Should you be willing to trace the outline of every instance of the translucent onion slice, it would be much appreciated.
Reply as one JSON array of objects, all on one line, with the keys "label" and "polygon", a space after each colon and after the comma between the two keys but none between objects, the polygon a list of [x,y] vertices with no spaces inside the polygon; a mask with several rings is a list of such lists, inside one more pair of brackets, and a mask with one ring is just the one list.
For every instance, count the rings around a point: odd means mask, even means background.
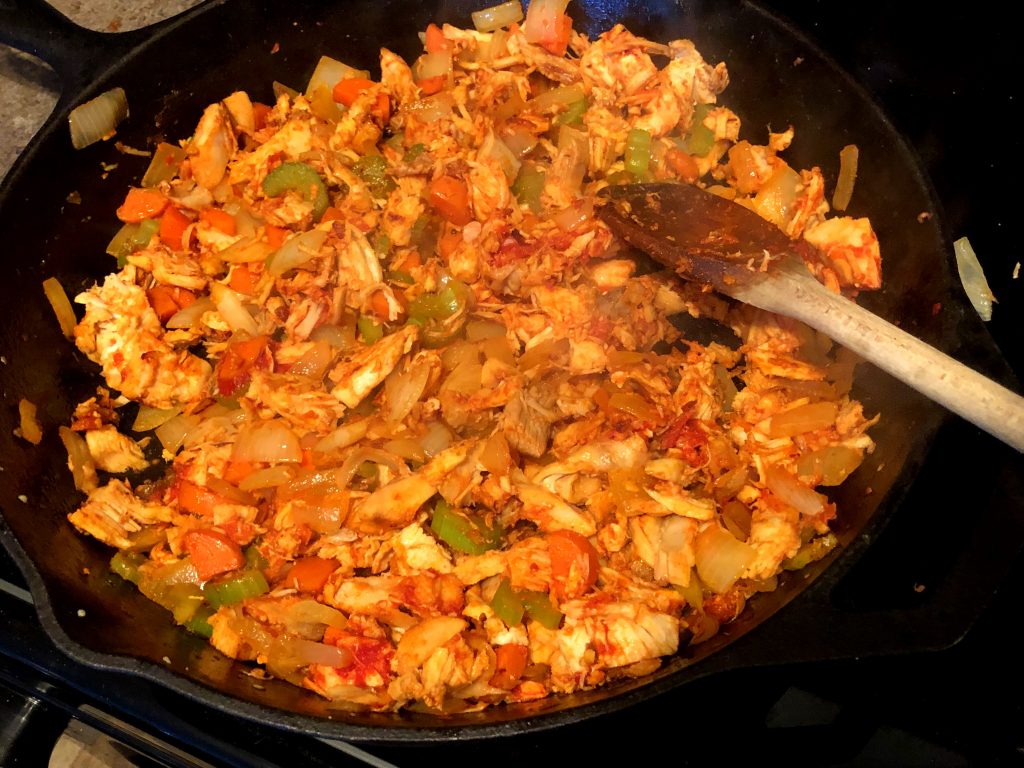
[{"label": "translucent onion slice", "polygon": [[73,338],[75,328],[77,321],[70,301],[63,287],[55,277],[50,277],[43,281],[42,286],[46,297],[54,311],[64,336],[69,339]]},{"label": "translucent onion slice", "polygon": [[838,408],[836,402],[819,402],[806,404],[775,415],[771,418],[768,433],[771,438],[791,437],[797,435],[826,428],[835,424]]},{"label": "translucent onion slice", "polygon": [[282,420],[269,420],[243,426],[233,447],[232,458],[238,461],[263,462],[270,464],[289,463],[297,463],[302,461],[302,451],[299,437]]},{"label": "translucent onion slice", "polygon": [[519,0],[509,0],[509,1],[477,11],[470,13],[475,28],[481,32],[490,32],[522,20],[524,14]]},{"label": "translucent onion slice", "polygon": [[191,328],[195,326],[200,322],[202,315],[216,308],[211,298],[205,296],[198,299],[169,318],[165,325],[169,329]]},{"label": "translucent onion slice", "polygon": [[234,332],[242,331],[254,337],[260,333],[255,320],[243,304],[240,295],[230,288],[218,282],[211,282],[210,286],[212,299],[218,311],[224,320]]},{"label": "translucent onion slice", "polygon": [[839,211],[845,211],[848,206],[852,196],[858,168],[859,150],[857,145],[845,145],[840,152],[840,168],[836,186],[833,196],[832,203],[833,208]]},{"label": "translucent onion slice", "polygon": [[827,498],[803,484],[794,476],[784,469],[775,465],[767,464],[764,469],[764,481],[769,490],[785,503],[796,509],[801,515],[810,516],[818,515],[824,510]]},{"label": "translucent onion slice", "polygon": [[738,540],[726,530],[712,523],[697,535],[694,550],[696,568],[701,580],[714,592],[720,594],[727,592],[743,574],[753,559],[755,553],[751,546]]},{"label": "translucent onion slice", "polygon": [[139,409],[131,428],[134,432],[145,432],[155,429],[181,413],[179,408],[161,409],[142,404]]},{"label": "translucent onion slice", "polygon": [[954,242],[954,249],[958,271],[960,278],[969,300],[983,321],[991,321],[993,305],[996,300],[991,290],[979,261],[967,237],[962,237]]},{"label": "translucent onion slice", "polygon": [[366,435],[369,424],[369,419],[343,423],[330,434],[321,439],[315,446],[316,451],[329,454],[338,451],[356,443]]},{"label": "translucent onion slice", "polygon": [[83,437],[69,428],[61,426],[58,431],[69,457],[69,466],[72,472],[76,489],[88,493],[95,489],[98,484],[95,464],[86,442]]},{"label": "translucent onion slice", "polygon": [[292,481],[295,477],[297,472],[296,468],[287,464],[281,464],[254,471],[241,480],[238,486],[242,491],[251,491],[280,486]]},{"label": "translucent onion slice", "polygon": [[314,229],[297,236],[289,238],[274,255],[268,266],[268,271],[275,276],[283,275],[290,270],[307,262],[315,256],[319,251],[327,237],[327,231],[318,229]]},{"label": "translucent onion slice", "polygon": [[404,363],[393,371],[385,380],[384,386],[385,406],[385,417],[389,422],[396,423],[401,422],[411,411],[423,394],[430,377],[431,367],[424,359],[409,366]]},{"label": "translucent onion slice", "polygon": [[75,149],[82,149],[98,141],[108,139],[114,135],[116,128],[128,115],[128,105],[125,91],[121,88],[114,88],[75,108],[69,115],[69,125],[72,143]]},{"label": "translucent onion slice", "polygon": [[155,434],[165,450],[174,454],[183,444],[189,433],[196,429],[200,424],[202,420],[199,416],[181,414],[168,420],[156,428]]}]

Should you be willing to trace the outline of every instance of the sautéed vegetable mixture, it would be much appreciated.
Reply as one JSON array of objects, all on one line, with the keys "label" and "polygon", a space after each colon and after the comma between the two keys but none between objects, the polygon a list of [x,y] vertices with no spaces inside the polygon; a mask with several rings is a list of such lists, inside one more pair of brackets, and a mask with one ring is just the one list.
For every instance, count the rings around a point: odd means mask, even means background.
[{"label": "saut\u00e9ed vegetable mixture", "polygon": [[[77,347],[101,368],[105,383],[61,431],[77,487],[88,495],[69,520],[116,551],[111,568],[221,652],[346,706],[455,710],[532,700],[650,673],[685,644],[703,642],[740,614],[751,595],[776,588],[779,575],[819,559],[837,545],[829,526],[837,510],[819,488],[841,484],[873,447],[862,406],[849,397],[854,359],[805,326],[728,300],[640,265],[595,215],[606,185],[670,178],[730,197],[816,249],[810,268],[828,286],[851,293],[880,286],[878,242],[867,219],[830,216],[821,171],[792,169],[781,156],[795,132],[769,133],[763,145],[740,139],[740,117],[718,101],[729,80],[726,64],[706,62],[690,41],[651,42],[617,25],[592,41],[574,30],[563,1],[534,0],[524,16],[516,1],[474,13],[475,30],[430,24],[423,37],[425,52],[412,64],[382,48],[379,79],[324,56],[303,94],[275,83],[272,105],[235,91],[205,108],[191,139],[159,146],[149,171],[116,212],[124,226],[110,246],[119,269],[75,299],[86,311],[73,332]],[[736,330],[738,348],[686,339],[669,318],[708,316]],[[146,447],[160,448],[167,468],[160,480],[142,481]]]}]

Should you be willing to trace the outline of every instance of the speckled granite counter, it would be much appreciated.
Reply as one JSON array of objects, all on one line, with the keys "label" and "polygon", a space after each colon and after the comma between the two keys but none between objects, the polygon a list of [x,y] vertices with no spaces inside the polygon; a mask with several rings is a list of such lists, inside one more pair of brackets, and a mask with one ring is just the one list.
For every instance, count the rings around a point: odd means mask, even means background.
[{"label": "speckled granite counter", "polygon": [[[0,45],[0,104],[5,105],[0,115],[0,177],[4,176],[15,160],[50,113],[58,97],[60,83],[54,72],[36,58]],[[52,0],[51,5],[80,25],[99,31],[125,31],[138,28],[173,15],[196,5],[200,0],[97,0],[93,3],[82,0]]]}]

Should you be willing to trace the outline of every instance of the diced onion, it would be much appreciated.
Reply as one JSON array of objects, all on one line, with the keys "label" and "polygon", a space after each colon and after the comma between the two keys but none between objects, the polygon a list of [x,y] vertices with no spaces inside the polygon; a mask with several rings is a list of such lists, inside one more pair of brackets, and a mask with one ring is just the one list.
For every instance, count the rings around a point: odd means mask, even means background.
[{"label": "diced onion", "polygon": [[311,76],[304,94],[309,98],[320,88],[325,88],[329,93],[338,82],[344,79],[361,78],[369,78],[369,72],[365,70],[358,70],[348,65],[327,56],[321,56]]},{"label": "diced onion", "polygon": [[155,434],[165,450],[171,453],[175,452],[181,447],[189,433],[198,427],[201,421],[200,417],[193,415],[186,415],[182,414],[171,418],[156,428]]},{"label": "diced onion", "polygon": [[44,293],[54,311],[64,336],[69,339],[73,338],[75,328],[77,321],[70,301],[62,286],[55,277],[50,277],[42,282]]},{"label": "diced onion", "polygon": [[354,444],[360,440],[366,435],[369,424],[369,419],[343,423],[332,432],[316,443],[315,450],[322,453],[332,453]]},{"label": "diced onion", "polygon": [[858,168],[859,150],[857,146],[851,144],[843,147],[839,154],[840,160],[840,168],[836,186],[833,196],[832,203],[833,208],[839,211],[845,211],[848,206],[852,196]]},{"label": "diced onion", "polygon": [[168,319],[165,325],[169,329],[191,328],[197,325],[205,313],[215,310],[215,305],[210,297],[205,296],[198,299],[194,302],[173,315]]},{"label": "diced onion", "polygon": [[305,263],[314,257],[319,251],[327,237],[327,231],[320,229],[314,229],[300,235],[289,238],[274,255],[268,266],[268,272],[279,277],[288,271]]},{"label": "diced onion", "polygon": [[352,651],[346,648],[333,646],[297,638],[277,638],[272,641],[267,649],[267,668],[276,676],[287,679],[296,674],[298,670],[311,664],[342,668],[350,666],[354,658]]},{"label": "diced onion", "polygon": [[273,464],[293,462],[297,463],[302,461],[302,451],[299,438],[282,420],[269,420],[247,425],[242,428],[234,445],[232,455],[233,460],[259,462]]},{"label": "diced onion", "polygon": [[504,338],[507,332],[506,327],[503,323],[497,321],[477,319],[471,319],[467,322],[466,329],[466,339],[470,342],[474,342],[496,337]]},{"label": "diced onion", "polygon": [[452,54],[450,50],[444,50],[433,53],[426,53],[417,60],[415,76],[418,81],[422,81],[441,76],[447,76],[452,70]]},{"label": "diced onion", "polygon": [[803,456],[797,462],[797,474],[802,478],[809,479],[816,485],[821,485],[831,487],[841,485],[851,473],[856,470],[863,460],[863,455],[861,451],[847,446],[838,445],[824,447]]},{"label": "diced onion", "polygon": [[500,28],[508,26],[523,19],[523,11],[519,0],[510,0],[503,3],[471,13],[471,17],[475,28],[481,32],[490,32]]},{"label": "diced onion", "polygon": [[530,111],[542,114],[553,111],[562,111],[569,106],[585,98],[585,92],[582,85],[575,84],[568,86],[558,86],[545,91],[527,102],[526,106]]},{"label": "diced onion", "polygon": [[775,465],[767,464],[764,469],[764,481],[769,490],[785,503],[794,508],[802,515],[809,516],[819,515],[824,509],[826,498],[812,489],[804,485],[795,477],[786,470]]},{"label": "diced onion", "polygon": [[347,619],[340,611],[317,601],[311,600],[302,600],[289,606],[285,612],[287,621],[291,623],[315,623],[340,628],[347,627]]},{"label": "diced onion", "polygon": [[19,402],[20,430],[21,437],[33,445],[38,445],[42,440],[42,430],[37,417],[37,408],[35,404],[23,398]]},{"label": "diced onion", "polygon": [[286,464],[281,464],[257,470],[248,475],[240,481],[238,487],[244,491],[251,491],[280,486],[292,481],[296,475],[296,467]]},{"label": "diced onion", "polygon": [[176,416],[182,411],[178,408],[160,409],[143,404],[139,408],[139,409],[131,428],[134,432],[145,432],[155,429]]},{"label": "diced onion", "polygon": [[292,374],[306,376],[312,379],[320,379],[336,356],[334,348],[327,341],[319,341],[313,343],[309,350],[300,357],[289,367],[288,372]]},{"label": "diced onion", "polygon": [[404,364],[398,367],[386,378],[384,383],[385,409],[384,415],[387,420],[393,423],[401,422],[407,416],[423,394],[430,377],[431,367],[426,360],[420,360],[412,365]]},{"label": "diced onion", "polygon": [[594,213],[593,202],[591,199],[584,199],[573,204],[560,211],[552,216],[552,220],[563,232],[570,232],[592,218]]},{"label": "diced onion", "polygon": [[568,4],[568,0],[531,0],[528,7],[523,28],[524,35],[528,42],[537,43],[552,39],[559,19],[564,12]]},{"label": "diced onion", "polygon": [[775,415],[771,418],[768,433],[770,437],[775,438],[788,437],[829,427],[835,424],[838,408],[836,402],[819,402],[806,404]]},{"label": "diced onion", "polygon": [[962,237],[954,242],[954,249],[959,275],[964,288],[971,303],[983,321],[991,321],[992,313],[992,305],[996,300],[991,290],[979,261],[967,237]]},{"label": "diced onion", "polygon": [[423,447],[416,441],[410,438],[400,438],[391,440],[384,444],[383,449],[404,459],[421,463],[425,462],[427,457]]},{"label": "diced onion", "polygon": [[509,183],[514,181],[521,166],[521,161],[501,139],[496,137],[493,131],[487,134],[481,145],[478,155],[478,159],[483,160],[489,159],[495,161],[501,169]]},{"label": "diced onion", "polygon": [[731,533],[715,524],[711,524],[698,534],[695,542],[694,551],[696,568],[701,580],[714,592],[720,594],[727,592],[742,575],[753,559],[755,553],[751,546],[736,539]]},{"label": "diced onion", "polygon": [[791,217],[791,210],[800,182],[799,174],[786,164],[780,164],[755,195],[752,202],[753,209],[763,218],[781,228],[785,227]]},{"label": "diced onion", "polygon": [[76,489],[88,493],[97,487],[97,478],[95,464],[86,442],[83,437],[69,428],[61,426],[58,432],[68,454],[69,463]]},{"label": "diced onion", "polygon": [[75,149],[82,149],[100,140],[108,139],[113,136],[119,123],[128,116],[128,105],[125,91],[119,87],[105,92],[93,99],[75,108],[69,115],[69,125],[72,143]]},{"label": "diced onion", "polygon": [[453,437],[452,433],[447,426],[440,422],[431,422],[428,426],[426,432],[420,441],[426,455],[431,458],[449,447],[453,441]]},{"label": "diced onion", "polygon": [[454,99],[450,92],[444,91],[435,95],[412,103],[407,106],[403,106],[400,111],[405,113],[414,114],[417,120],[425,124],[440,121],[450,116],[455,105]]},{"label": "diced onion", "polygon": [[344,351],[353,349],[356,345],[356,337],[355,328],[351,325],[346,326],[332,325],[322,325],[313,330],[309,337],[310,340],[316,342],[325,341],[333,347]]},{"label": "diced onion", "polygon": [[218,282],[211,282],[210,286],[212,299],[216,306],[218,312],[231,329],[236,332],[242,331],[252,336],[258,335],[259,331],[257,324],[250,313],[244,306],[239,294],[230,288]]},{"label": "diced onion", "polygon": [[292,519],[295,524],[306,524],[316,532],[322,534],[332,534],[340,530],[349,512],[349,493],[345,491],[330,490],[325,492],[319,499],[302,498],[302,503],[293,505],[291,509]]}]

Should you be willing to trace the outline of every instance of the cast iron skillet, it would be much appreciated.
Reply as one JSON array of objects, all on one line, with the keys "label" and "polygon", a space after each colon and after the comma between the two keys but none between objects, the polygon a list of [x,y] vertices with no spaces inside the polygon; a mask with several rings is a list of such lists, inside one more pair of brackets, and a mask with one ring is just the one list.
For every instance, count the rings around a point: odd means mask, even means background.
[{"label": "cast iron skillet", "polygon": [[[418,53],[417,31],[433,20],[469,25],[469,12],[483,2],[382,0],[326,4],[312,0],[254,4],[232,0],[216,1],[143,32],[107,36],[81,30],[36,0],[0,0],[0,39],[41,55],[52,64],[66,85],[57,109],[0,189],[0,236],[8,278],[0,286],[0,379],[4,400],[0,415],[0,537],[25,574],[47,633],[71,657],[97,668],[138,675],[227,712],[302,732],[361,741],[427,741],[493,737],[556,726],[619,709],[706,675],[751,666],[947,647],[967,630],[1020,544],[1020,531],[986,525],[1005,498],[1024,499],[1008,449],[959,424],[955,437],[990,459],[972,466],[977,525],[964,527],[957,510],[917,510],[908,489],[925,464],[930,445],[946,418],[943,411],[878,371],[863,369],[855,391],[870,413],[883,410],[883,419],[873,432],[879,448],[837,494],[841,551],[753,603],[744,616],[713,641],[682,653],[650,677],[540,702],[443,717],[419,713],[388,715],[348,712],[283,682],[269,681],[257,688],[239,666],[170,623],[166,613],[108,571],[109,549],[74,532],[64,517],[78,505],[56,429],[97,385],[96,370],[61,337],[39,285],[54,274],[72,295],[100,279],[112,266],[103,249],[118,225],[112,213],[128,185],[137,182],[148,161],[119,153],[110,142],[74,152],[64,122],[69,108],[113,85],[126,88],[132,112],[117,137],[135,148],[190,135],[203,107],[238,88],[268,102],[272,80],[302,86],[321,53],[376,71],[378,46],[386,45],[411,60]],[[733,80],[723,100],[745,118],[744,136],[760,143],[765,126],[796,125],[798,139],[786,155],[794,166],[820,165],[833,185],[839,148],[857,143],[863,158],[851,215],[870,215],[883,244],[886,288],[862,300],[885,317],[1012,387],[1012,376],[951,276],[949,242],[936,201],[914,155],[863,90],[802,35],[765,10],[746,2],[691,3],[593,0],[572,3],[576,26],[593,36],[617,21],[652,39],[691,38],[710,61],[727,60]],[[862,605],[843,589],[896,509],[899,522],[921,521],[921,547],[932,547],[935,532],[954,522],[963,527],[942,553],[945,572],[927,595]],[[38,403],[47,437],[37,448],[12,437],[21,396]],[[82,196],[80,206],[65,202],[72,190]]]}]

